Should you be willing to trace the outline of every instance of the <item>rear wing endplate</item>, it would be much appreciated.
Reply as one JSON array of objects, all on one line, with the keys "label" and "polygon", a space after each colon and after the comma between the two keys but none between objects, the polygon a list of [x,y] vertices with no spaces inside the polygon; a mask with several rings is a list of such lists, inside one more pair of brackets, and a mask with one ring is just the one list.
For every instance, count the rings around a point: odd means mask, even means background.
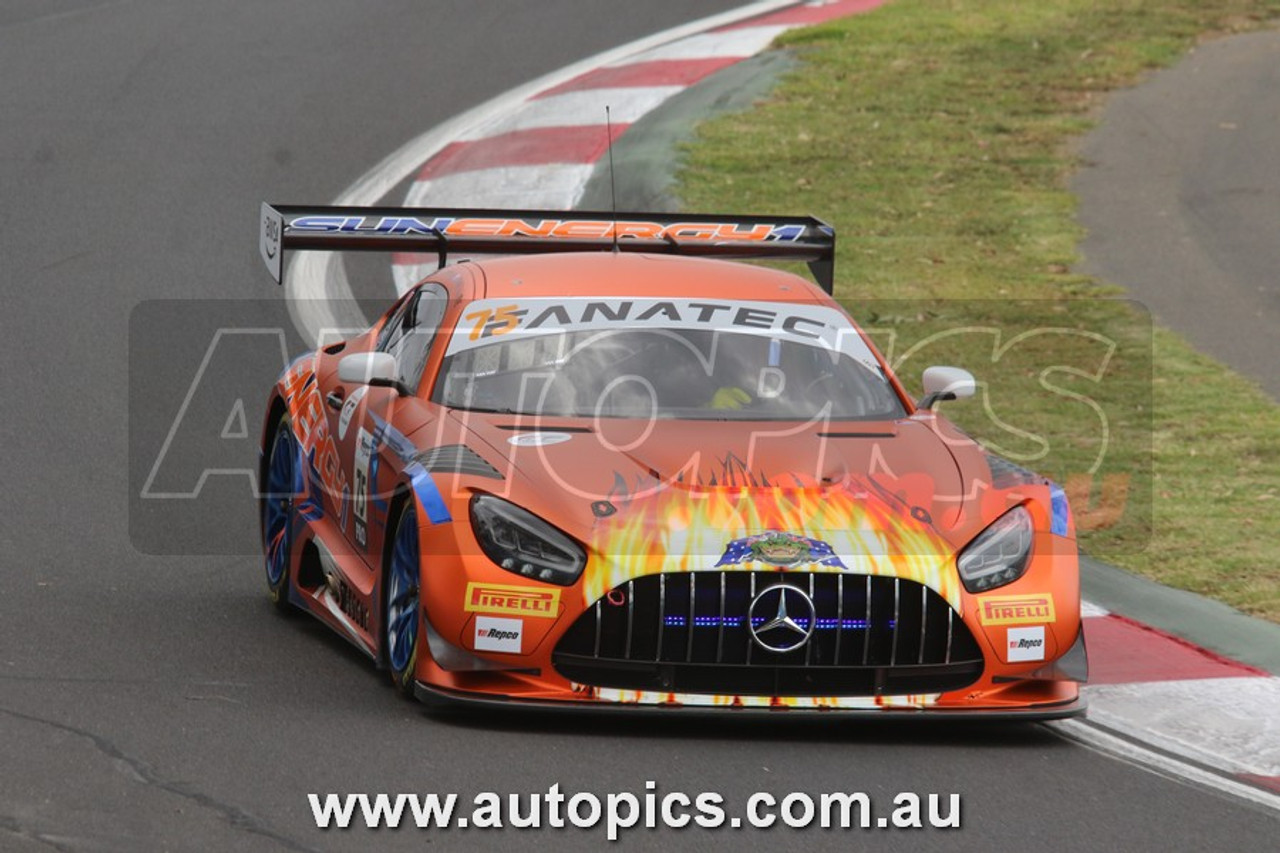
[{"label": "rear wing endplate", "polygon": [[829,294],[833,291],[835,229],[813,217],[729,216],[702,214],[580,212],[522,210],[371,207],[285,206],[262,204],[259,252],[277,283],[282,280],[286,250],[376,251],[436,254],[439,266],[445,266],[451,254],[528,254],[579,251],[619,251],[745,259],[793,260],[806,262],[817,283]]}]

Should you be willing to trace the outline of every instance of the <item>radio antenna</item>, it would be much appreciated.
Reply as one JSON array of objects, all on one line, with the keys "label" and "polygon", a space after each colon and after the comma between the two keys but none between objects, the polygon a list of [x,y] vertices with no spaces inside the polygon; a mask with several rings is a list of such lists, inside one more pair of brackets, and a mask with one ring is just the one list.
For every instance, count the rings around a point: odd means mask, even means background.
[{"label": "radio antenna", "polygon": [[606,114],[607,146],[611,196],[611,210],[613,218],[613,249],[616,254],[619,250],[617,203],[612,144],[612,135],[610,105],[605,105]]}]

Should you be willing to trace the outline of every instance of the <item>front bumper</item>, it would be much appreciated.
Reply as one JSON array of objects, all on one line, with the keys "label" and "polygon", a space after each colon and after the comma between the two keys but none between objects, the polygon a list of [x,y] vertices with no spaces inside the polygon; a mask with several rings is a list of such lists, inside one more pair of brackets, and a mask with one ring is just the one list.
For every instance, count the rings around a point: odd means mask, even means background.
[{"label": "front bumper", "polygon": [[[916,582],[886,576],[761,572],[698,572],[645,576],[624,582],[584,611],[537,653],[518,656],[479,655],[446,642],[425,619],[433,660],[418,672],[419,696],[497,705],[608,708],[838,713],[917,718],[924,716],[1006,719],[1059,719],[1084,712],[1077,685],[1087,677],[1087,658],[1080,626],[1064,631],[1067,651],[1042,662],[1004,663],[973,615],[965,621],[936,592]],[[787,583],[812,603],[812,610],[796,618],[811,631],[808,641],[791,651],[773,653],[751,636],[777,609],[776,603],[760,613],[750,609],[758,594]]]}]

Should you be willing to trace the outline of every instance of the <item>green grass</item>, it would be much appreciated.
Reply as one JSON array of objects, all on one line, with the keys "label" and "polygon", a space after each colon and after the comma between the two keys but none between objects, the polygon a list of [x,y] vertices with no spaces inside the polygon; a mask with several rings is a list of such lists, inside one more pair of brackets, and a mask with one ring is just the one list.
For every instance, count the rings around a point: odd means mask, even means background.
[{"label": "green grass", "polygon": [[[915,391],[921,368],[935,362],[966,365],[985,383],[986,401],[947,404],[947,414],[984,442],[1069,486],[1085,551],[1159,581],[1220,599],[1249,613],[1280,622],[1280,409],[1254,385],[1198,352],[1124,300],[1121,288],[1074,273],[1081,234],[1067,180],[1077,165],[1070,145],[1092,126],[1105,93],[1179,60],[1201,39],[1263,27],[1280,16],[1280,0],[897,0],[871,13],[788,34],[781,41],[804,60],[763,105],[702,124],[679,177],[685,209],[814,213],[838,228],[837,293],[875,334]],[[993,359],[995,328],[1005,337],[1045,330]]]}]

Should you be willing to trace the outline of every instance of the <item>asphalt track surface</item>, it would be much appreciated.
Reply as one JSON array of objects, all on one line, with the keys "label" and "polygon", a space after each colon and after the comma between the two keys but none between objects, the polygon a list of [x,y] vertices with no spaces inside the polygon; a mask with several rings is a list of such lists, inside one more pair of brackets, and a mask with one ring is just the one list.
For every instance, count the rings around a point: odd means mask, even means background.
[{"label": "asphalt track surface", "polygon": [[1134,298],[1146,304],[1160,321],[1181,333],[1196,346],[1253,379],[1280,401],[1280,244],[1276,231],[1280,206],[1280,33],[1269,31],[1205,43],[1183,63],[1109,99],[1099,127],[1087,137],[1080,151],[1085,163],[1072,184],[1081,199],[1080,220],[1090,233],[1083,244],[1083,270],[1124,286]]},{"label": "asphalt track surface", "polygon": [[[735,5],[731,2],[382,2],[94,2],[18,0],[0,8],[0,252],[4,279],[3,442],[8,451],[0,583],[0,850],[344,850],[376,844],[379,849],[596,849],[602,829],[515,832],[319,831],[312,825],[307,792],[541,793],[557,782],[567,791],[643,793],[649,779],[663,792],[718,792],[739,809],[754,791],[865,791],[885,807],[897,791],[961,794],[963,828],[945,831],[634,831],[623,838],[624,849],[732,846],[738,849],[1156,850],[1265,849],[1275,840],[1275,816],[1085,750],[1038,726],[904,725],[879,722],[428,713],[394,695],[368,661],[308,620],[279,618],[265,600],[251,505],[214,512],[225,548],[163,553],[132,518],[131,433],[163,438],[208,339],[194,341],[136,322],[159,299],[247,299],[273,295],[255,250],[259,201],[325,202],[402,141],[532,77],[621,43]],[[171,399],[139,407],[139,358],[177,364]],[[284,303],[250,304],[258,324],[288,326]],[[251,398],[246,417],[253,435],[261,405]]]}]

